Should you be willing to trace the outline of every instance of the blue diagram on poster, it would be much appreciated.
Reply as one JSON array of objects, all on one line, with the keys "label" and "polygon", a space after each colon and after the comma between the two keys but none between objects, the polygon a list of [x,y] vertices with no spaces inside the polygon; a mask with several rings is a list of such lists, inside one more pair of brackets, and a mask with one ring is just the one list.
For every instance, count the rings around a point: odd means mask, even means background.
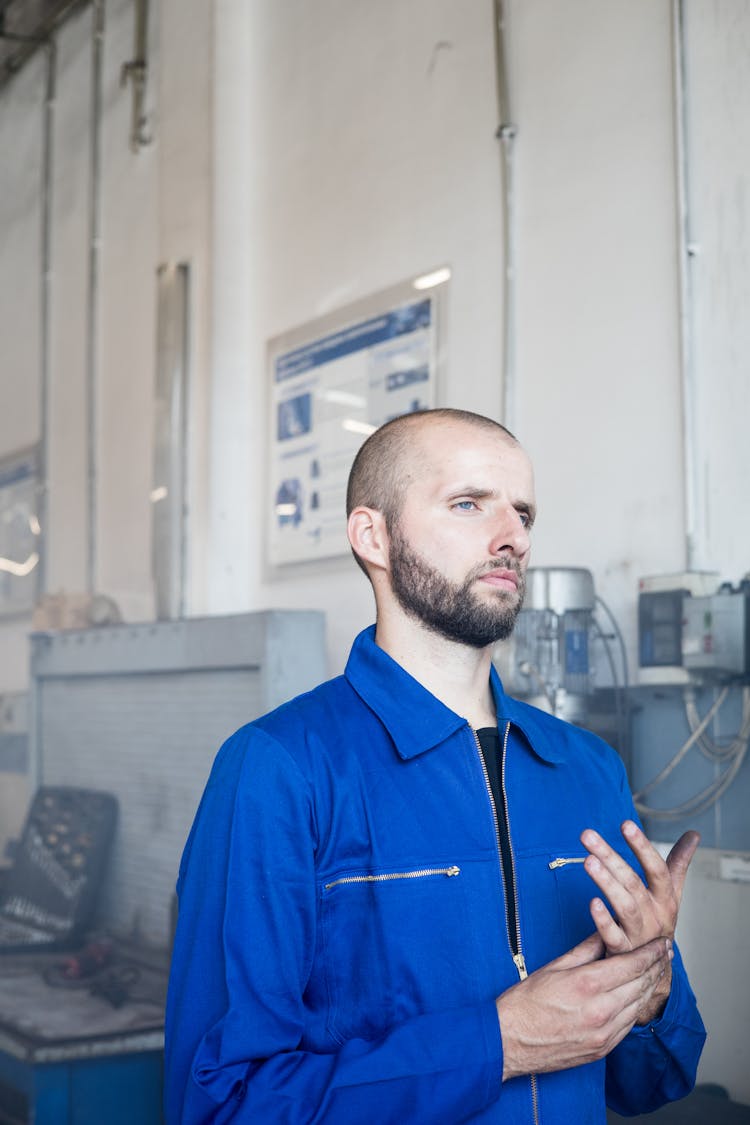
[{"label": "blue diagram on poster", "polygon": [[271,393],[270,508],[268,523],[268,563],[276,566],[334,556],[349,552],[345,532],[345,496],[347,476],[356,452],[369,433],[394,416],[435,406],[436,302],[434,294],[417,297],[404,286],[404,297],[367,316],[354,316],[350,309],[272,342],[269,348]]}]

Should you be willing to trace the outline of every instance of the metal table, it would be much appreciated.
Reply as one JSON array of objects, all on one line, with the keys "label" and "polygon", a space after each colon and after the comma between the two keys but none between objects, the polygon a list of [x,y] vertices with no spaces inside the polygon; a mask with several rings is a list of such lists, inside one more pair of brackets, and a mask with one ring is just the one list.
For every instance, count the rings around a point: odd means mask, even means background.
[{"label": "metal table", "polygon": [[[0,957],[0,1123],[51,1125],[161,1125],[164,993],[166,985],[166,967],[117,954],[97,975],[71,984],[61,978],[60,966],[64,955],[42,954]],[[107,987],[117,989],[118,980],[128,995],[119,1007],[106,997]],[[92,987],[103,987],[105,995],[93,993]]]}]

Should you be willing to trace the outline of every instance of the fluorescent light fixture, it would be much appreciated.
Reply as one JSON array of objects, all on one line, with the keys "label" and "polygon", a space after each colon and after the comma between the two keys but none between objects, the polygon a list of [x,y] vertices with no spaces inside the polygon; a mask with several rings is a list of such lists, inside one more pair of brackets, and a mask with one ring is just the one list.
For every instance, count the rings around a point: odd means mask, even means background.
[{"label": "fluorescent light fixture", "polygon": [[25,577],[30,574],[39,562],[39,553],[33,552],[22,564],[8,558],[0,557],[0,571],[6,572],[16,577]]},{"label": "fluorescent light fixture", "polygon": [[164,486],[160,486],[151,491],[150,496],[151,503],[156,503],[167,498],[168,494],[168,489]]},{"label": "fluorescent light fixture", "polygon": [[364,396],[348,392],[331,389],[321,389],[316,392],[317,397],[326,401],[342,405],[358,408],[364,408],[366,405],[366,400]]},{"label": "fluorescent light fixture", "polygon": [[371,424],[356,419],[348,418],[343,420],[341,424],[343,429],[356,434],[369,435],[375,432],[377,427]]},{"label": "fluorescent light fixture", "polygon": [[414,288],[418,290],[426,290],[447,282],[451,276],[451,270],[447,266],[416,278],[412,283]]}]

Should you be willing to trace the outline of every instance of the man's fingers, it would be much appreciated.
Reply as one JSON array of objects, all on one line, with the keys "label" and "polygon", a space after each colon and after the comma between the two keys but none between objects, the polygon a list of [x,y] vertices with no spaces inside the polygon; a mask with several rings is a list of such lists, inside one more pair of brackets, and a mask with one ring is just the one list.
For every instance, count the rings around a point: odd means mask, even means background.
[{"label": "man's fingers", "polygon": [[[648,926],[652,914],[650,892],[653,888],[647,887],[633,868],[597,833],[590,828],[581,834],[581,841],[590,853],[584,864],[585,869],[602,894],[607,897],[617,918],[634,944],[640,944],[644,924]],[[671,896],[672,888],[669,873],[663,860],[658,856],[659,867],[651,869],[655,883],[660,873],[664,893]],[[636,841],[636,847],[640,846],[641,841]],[[659,931],[652,929],[651,934]]]},{"label": "man's fingers", "polygon": [[623,989],[623,994],[629,999],[640,995],[645,981],[650,989],[666,969],[672,957],[672,944],[669,939],[657,938],[633,950],[600,961],[591,967],[591,972],[596,978],[596,984],[604,993]]},{"label": "man's fingers", "polygon": [[[581,836],[581,841],[590,853],[590,858],[586,859],[585,868],[598,884],[600,879],[611,884],[615,883],[627,889],[629,894],[640,894],[645,888],[642,880],[627,862],[605,839],[592,829],[586,829]],[[664,862],[642,833],[633,822],[624,822],[623,833],[632,825],[633,837],[627,836],[628,842],[642,863],[640,851],[644,851],[647,862],[651,858],[647,853],[649,848],[657,858],[664,878],[668,881]]]},{"label": "man's fingers", "polygon": [[601,959],[605,950],[604,943],[598,933],[595,932],[561,956],[550,963],[550,968],[564,970],[595,962]]},{"label": "man's fingers", "polygon": [[590,912],[595,926],[605,945],[608,955],[624,952],[632,947],[627,936],[612,916],[605,904],[600,898],[594,898],[590,904]]},{"label": "man's fingers", "polygon": [[[615,849],[595,831],[588,829],[581,834],[581,841],[590,853],[585,862],[585,869],[600,890],[610,901],[618,920],[628,929],[633,927],[630,917],[647,923],[647,915],[655,910],[665,929],[670,929],[680,903],[687,870],[700,841],[700,835],[693,831],[686,832],[675,845],[665,861],[634,820],[626,820],[621,827],[622,834],[642,867],[645,878],[645,883]],[[637,938],[636,926],[632,935]]]},{"label": "man's fingers", "polygon": [[642,976],[633,978],[612,992],[612,998],[617,1000],[622,1016],[633,1022],[645,1023],[661,1009],[669,991],[669,982],[671,978],[670,964],[668,958],[661,958],[650,967]]},{"label": "man's fingers", "polygon": [[666,862],[678,902],[680,902],[683,888],[688,868],[700,842],[700,833],[691,830],[684,833],[672,848],[667,858]]},{"label": "man's fingers", "polygon": [[643,869],[649,889],[659,897],[668,897],[672,888],[672,884],[667,866],[661,856],[648,839],[640,827],[633,820],[626,820],[621,827],[623,836],[640,863]]}]

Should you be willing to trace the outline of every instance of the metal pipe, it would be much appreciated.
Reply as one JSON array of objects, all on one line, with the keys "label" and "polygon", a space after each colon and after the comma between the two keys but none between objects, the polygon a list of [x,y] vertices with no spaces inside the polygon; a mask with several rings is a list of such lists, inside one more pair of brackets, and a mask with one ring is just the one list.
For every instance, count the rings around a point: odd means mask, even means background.
[{"label": "metal pipe", "polygon": [[97,494],[98,472],[97,448],[98,364],[99,325],[98,318],[101,227],[101,146],[104,19],[104,0],[92,0],[92,67],[89,202],[89,257],[87,307],[86,380],[87,513],[88,517],[88,535],[86,569],[86,589],[88,593],[96,592],[97,570]]},{"label": "metal pipe", "polygon": [[40,424],[37,460],[37,517],[40,527],[38,553],[37,594],[45,594],[47,587],[48,500],[50,360],[51,352],[51,222],[54,110],[55,106],[57,55],[55,42],[51,37],[46,44],[46,80],[43,129],[41,224],[41,287],[40,318],[41,322],[40,343]]},{"label": "metal pipe", "polygon": [[680,324],[680,377],[682,392],[682,419],[685,539],[686,570],[696,569],[698,564],[696,539],[698,491],[696,440],[696,397],[692,324],[694,308],[694,298],[692,282],[692,261],[694,249],[690,233],[689,175],[687,145],[686,60],[685,14],[683,0],[672,0],[672,20],[676,178],[678,217],[679,312]]},{"label": "metal pipe", "polygon": [[515,424],[515,411],[516,371],[515,367],[516,317],[514,174],[514,143],[518,128],[511,121],[507,60],[505,18],[503,0],[494,0],[494,37],[497,105],[499,124],[495,134],[500,141],[501,165],[504,280],[502,318],[503,342],[502,377],[502,423],[512,429]]}]

